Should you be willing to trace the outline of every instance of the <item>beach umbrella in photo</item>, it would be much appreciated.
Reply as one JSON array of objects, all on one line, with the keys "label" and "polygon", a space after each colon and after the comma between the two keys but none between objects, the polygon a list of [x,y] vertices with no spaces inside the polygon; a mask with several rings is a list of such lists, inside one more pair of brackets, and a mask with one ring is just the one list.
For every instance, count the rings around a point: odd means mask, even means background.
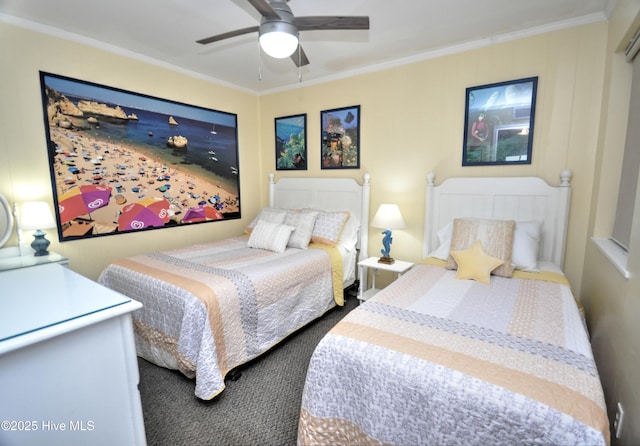
[{"label": "beach umbrella in photo", "polygon": [[223,219],[225,217],[218,210],[213,207],[208,205],[204,205],[188,209],[185,213],[182,220],[183,223],[190,223],[206,221]]},{"label": "beach umbrella in photo", "polygon": [[127,230],[137,230],[152,227],[161,227],[170,220],[170,215],[169,211],[170,203],[164,198],[146,197],[138,201],[122,207],[122,212],[118,218],[118,229],[122,231]]},{"label": "beach umbrella in photo", "polygon": [[58,198],[58,206],[61,222],[63,224],[68,222],[79,216],[91,214],[94,211],[108,204],[110,199],[112,188],[104,185],[81,185],[70,189]]}]

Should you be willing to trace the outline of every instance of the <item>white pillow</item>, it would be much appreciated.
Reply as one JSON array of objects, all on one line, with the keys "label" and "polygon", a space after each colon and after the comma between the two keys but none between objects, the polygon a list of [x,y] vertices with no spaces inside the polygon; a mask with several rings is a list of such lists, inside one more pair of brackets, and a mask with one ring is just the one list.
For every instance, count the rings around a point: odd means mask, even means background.
[{"label": "white pillow", "polygon": [[450,222],[438,231],[438,237],[439,245],[437,249],[432,252],[429,256],[437,258],[441,260],[447,261],[449,257],[450,247],[453,234],[453,222]]},{"label": "white pillow", "polygon": [[319,212],[310,210],[288,210],[283,224],[294,226],[295,228],[294,232],[292,233],[287,245],[290,247],[305,249],[308,247],[317,217]]},{"label": "white pillow", "polygon": [[514,234],[514,239],[512,259],[515,269],[526,271],[535,272],[539,271],[537,263],[539,245],[541,234],[541,229],[542,223],[539,221],[528,221],[526,222],[517,222]]},{"label": "white pillow", "polygon": [[279,253],[284,252],[286,248],[292,232],[295,230],[295,226],[273,223],[259,219],[252,231],[248,241],[248,247],[268,250]]},{"label": "white pillow", "polygon": [[356,247],[358,241],[359,225],[358,219],[354,214],[350,214],[345,224],[341,234],[337,245],[344,248],[348,251],[350,251]]}]

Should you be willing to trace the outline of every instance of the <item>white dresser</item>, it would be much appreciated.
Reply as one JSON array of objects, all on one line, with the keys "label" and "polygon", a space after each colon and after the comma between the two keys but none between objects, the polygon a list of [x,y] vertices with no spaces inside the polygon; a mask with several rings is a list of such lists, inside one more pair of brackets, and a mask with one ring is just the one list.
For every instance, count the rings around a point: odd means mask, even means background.
[{"label": "white dresser", "polygon": [[140,303],[104,287],[59,264],[53,263],[0,272],[0,445],[146,445],[141,403],[138,389],[139,377],[130,313],[141,307]]}]

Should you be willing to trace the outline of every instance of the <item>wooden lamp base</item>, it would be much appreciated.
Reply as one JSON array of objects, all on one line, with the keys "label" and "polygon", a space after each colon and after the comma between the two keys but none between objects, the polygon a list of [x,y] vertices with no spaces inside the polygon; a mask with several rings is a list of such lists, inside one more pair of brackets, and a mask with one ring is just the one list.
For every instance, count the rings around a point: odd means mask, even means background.
[{"label": "wooden lamp base", "polygon": [[378,263],[388,264],[392,264],[396,261],[393,258],[387,255],[388,256],[383,256],[379,258]]}]

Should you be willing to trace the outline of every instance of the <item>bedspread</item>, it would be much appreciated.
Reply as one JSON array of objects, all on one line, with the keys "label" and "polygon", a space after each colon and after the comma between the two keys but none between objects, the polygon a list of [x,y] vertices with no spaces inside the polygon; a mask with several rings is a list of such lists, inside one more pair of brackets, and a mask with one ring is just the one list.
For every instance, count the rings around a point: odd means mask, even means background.
[{"label": "bedspread", "polygon": [[570,289],[564,285],[547,281],[492,276],[490,285],[454,278],[454,272],[432,265],[416,265],[413,269],[349,314],[328,333],[318,345],[310,362],[303,396],[298,433],[298,444],[369,444],[438,445],[454,444],[477,445],[518,444],[601,445],[609,443],[609,427],[603,393],[588,337]]},{"label": "bedspread", "polygon": [[[132,315],[138,355],[160,366],[178,370],[196,381],[195,395],[202,399],[211,399],[225,388],[224,377],[228,371],[260,355],[291,333],[324,313],[342,299],[342,268],[340,256],[329,255],[322,249],[288,249],[283,253],[247,248],[247,237],[237,237],[201,245],[116,260],[101,273],[99,282],[142,303],[143,307]],[[341,280],[336,288],[333,283],[332,273]]]}]

